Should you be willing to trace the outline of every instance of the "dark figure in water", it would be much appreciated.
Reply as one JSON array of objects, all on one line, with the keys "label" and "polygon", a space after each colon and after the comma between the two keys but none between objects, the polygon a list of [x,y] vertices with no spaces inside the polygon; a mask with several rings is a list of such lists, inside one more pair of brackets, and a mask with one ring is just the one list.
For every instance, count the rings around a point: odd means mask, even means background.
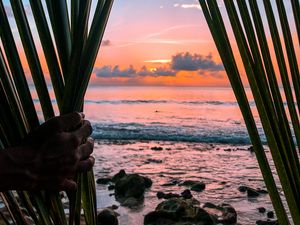
[{"label": "dark figure in water", "polygon": [[20,145],[8,148],[0,152],[0,191],[13,190],[72,190],[76,189],[76,184],[73,179],[77,171],[88,171],[94,166],[94,158],[90,156],[93,151],[94,142],[92,138],[89,138],[92,132],[92,128],[89,121],[85,120],[83,114],[75,112],[67,115],[55,117],[49,120],[30,133],[23,141]]}]

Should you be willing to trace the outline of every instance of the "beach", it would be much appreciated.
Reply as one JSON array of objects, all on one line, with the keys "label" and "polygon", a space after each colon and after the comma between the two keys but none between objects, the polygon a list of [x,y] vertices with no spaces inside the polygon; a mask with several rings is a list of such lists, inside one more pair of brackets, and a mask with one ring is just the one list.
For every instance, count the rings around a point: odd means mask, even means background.
[{"label": "beach", "polygon": [[[129,173],[136,173],[151,178],[153,182],[152,187],[146,191],[144,201],[140,204],[134,207],[123,207],[120,203],[116,201],[112,191],[107,190],[109,185],[97,184],[97,202],[99,210],[114,205],[120,207],[115,211],[120,214],[119,218],[120,225],[142,225],[144,217],[149,212],[154,210],[158,203],[164,200],[156,198],[157,192],[174,193],[179,194],[187,188],[177,184],[187,180],[194,180],[204,182],[206,186],[204,191],[200,192],[196,192],[192,191],[193,197],[199,201],[201,206],[208,202],[215,204],[226,203],[232,205],[237,212],[238,218],[238,224],[245,225],[255,224],[256,220],[267,220],[266,212],[273,210],[268,194],[263,194],[257,197],[248,197],[247,194],[238,190],[242,186],[246,186],[258,189],[266,189],[259,169],[256,161],[255,154],[249,150],[247,145],[243,146],[234,146],[226,144],[217,144],[157,141],[98,141],[95,146],[95,150],[96,162],[94,171],[95,173],[95,178],[111,177],[122,169]],[[258,211],[258,207],[263,207],[267,210],[264,214]],[[163,150],[153,150],[155,147],[161,147]]]}]

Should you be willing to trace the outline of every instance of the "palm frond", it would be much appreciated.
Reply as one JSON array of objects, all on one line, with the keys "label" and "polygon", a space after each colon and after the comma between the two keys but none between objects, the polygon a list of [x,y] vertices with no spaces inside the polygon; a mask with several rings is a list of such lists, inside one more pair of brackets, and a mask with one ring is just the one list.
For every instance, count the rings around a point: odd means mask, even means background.
[{"label": "palm frond", "polygon": [[[300,133],[299,120],[297,111],[294,102],[293,90],[295,94],[297,105],[299,102],[299,68],[291,35],[290,26],[288,22],[284,4],[281,0],[276,1],[276,5],[280,19],[280,24],[277,24],[274,15],[274,8],[269,0],[264,0],[263,2],[268,22],[268,26],[262,24],[262,16],[256,0],[240,0],[238,1],[228,0],[224,2],[227,13],[237,44],[256,105],[272,156],[285,196],[293,220],[296,225],[300,218],[299,188],[300,184],[300,165],[293,136],[294,133],[299,147]],[[216,0],[199,0],[201,6],[220,55],[232,87],[236,96],[248,130],[251,141],[254,147],[258,162],[276,212],[278,218],[279,224],[290,224],[286,210],[278,192],[269,164],[258,134],[253,131],[257,130],[248,101],[245,97],[243,84],[240,82],[241,76],[237,68],[236,58],[234,56],[223,19],[218,6]],[[283,98],[280,92],[280,84],[277,78],[269,48],[270,43],[274,44],[275,53],[285,95],[289,108],[285,111]],[[278,29],[279,25],[282,28],[284,38],[283,43],[288,55],[287,60],[285,59]],[[272,42],[267,42],[266,33],[266,28],[270,28]],[[289,126],[288,112],[291,117],[292,127]],[[296,3],[293,10],[297,9]],[[293,78],[290,82],[289,75]],[[290,75],[287,69],[289,67]]]},{"label": "palm frond", "polygon": [[[88,23],[90,15],[91,0],[85,1],[72,1],[71,12],[68,12],[66,1],[46,1],[48,16],[46,14],[41,1],[35,1],[29,0],[49,71],[57,104],[61,114],[73,111],[81,111],[83,106],[83,99],[99,48],[113,2],[112,0],[98,1],[97,9],[93,18],[92,26],[88,30]],[[39,125],[39,121],[18,51],[4,7],[4,3],[0,0],[0,35],[3,46],[3,52],[0,47],[0,139],[1,149],[16,144],[31,130]],[[66,213],[58,192],[43,192],[31,193],[18,191],[1,193],[3,199],[14,223],[22,225],[26,223],[24,215],[20,209],[20,205],[25,208],[32,219],[37,224],[53,225],[60,224],[64,225],[68,224]],[[18,0],[10,0],[21,41],[26,57],[42,109],[45,120],[54,116],[53,104],[50,98],[45,76],[37,51],[22,1]],[[93,171],[86,173],[77,175],[78,189],[73,193],[68,193],[70,204],[69,224],[80,224],[82,208],[87,225],[96,225],[96,202],[95,185]],[[47,16],[50,18],[51,26],[47,21]],[[54,41],[52,37],[51,33],[53,33]],[[71,25],[69,20],[71,16]],[[18,202],[16,197],[18,194]]]}]

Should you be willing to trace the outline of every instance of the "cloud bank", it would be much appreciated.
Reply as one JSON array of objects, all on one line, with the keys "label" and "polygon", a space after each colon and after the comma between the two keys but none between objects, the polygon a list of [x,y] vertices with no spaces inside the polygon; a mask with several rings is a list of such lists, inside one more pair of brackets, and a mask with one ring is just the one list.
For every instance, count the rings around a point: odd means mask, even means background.
[{"label": "cloud bank", "polygon": [[177,72],[169,68],[159,67],[160,68],[149,69],[145,66],[143,66],[140,70],[136,70],[133,66],[129,66],[129,67],[124,69],[120,69],[118,65],[113,67],[111,66],[104,66],[100,68],[95,68],[94,71],[97,77],[108,78],[125,78],[144,77],[149,76],[153,77],[166,76],[176,76]]},{"label": "cloud bank", "polygon": [[111,66],[104,66],[100,68],[96,68],[94,69],[94,73],[95,73],[97,77],[109,78],[114,77],[134,77],[136,74],[136,70],[132,67],[134,66],[129,66],[129,67],[122,70],[123,69],[120,69],[118,65],[113,67]]},{"label": "cloud bank", "polygon": [[149,77],[174,77],[181,71],[186,71],[197,72],[198,75],[207,77],[210,76],[217,78],[221,78],[223,76],[219,73],[225,70],[224,69],[223,65],[214,61],[211,54],[205,56],[198,54],[192,54],[188,52],[184,53],[180,53],[173,55],[170,63],[166,63],[164,67],[160,67],[150,68],[144,65],[139,69],[135,69],[131,64],[128,68],[121,69],[119,65],[114,66],[106,65],[102,67],[95,68],[94,71],[95,75],[100,78],[126,78]]},{"label": "cloud bank", "polygon": [[193,55],[188,52],[184,53],[181,53],[177,54],[172,57],[171,68],[178,71],[182,70],[187,71],[196,71],[201,70],[216,71],[220,71],[224,70],[223,64],[219,64],[214,61],[213,62],[212,55],[210,54],[206,56],[205,56],[198,54],[193,54]]}]

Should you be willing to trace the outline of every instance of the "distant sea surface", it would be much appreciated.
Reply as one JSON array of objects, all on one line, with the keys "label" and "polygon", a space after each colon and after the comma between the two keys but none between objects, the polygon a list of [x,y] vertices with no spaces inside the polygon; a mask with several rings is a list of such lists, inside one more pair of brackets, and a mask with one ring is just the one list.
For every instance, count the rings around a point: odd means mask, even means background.
[{"label": "distant sea surface", "polygon": [[[143,140],[166,141],[177,141],[207,143],[240,144],[250,144],[250,142],[246,128],[235,97],[231,88],[209,87],[90,87],[87,92],[84,110],[88,119],[92,121],[94,129],[94,139],[117,140]],[[249,94],[250,105],[254,108],[254,103],[252,98]],[[256,120],[258,114],[253,109]],[[259,124],[259,130],[261,133],[261,128]]]}]

